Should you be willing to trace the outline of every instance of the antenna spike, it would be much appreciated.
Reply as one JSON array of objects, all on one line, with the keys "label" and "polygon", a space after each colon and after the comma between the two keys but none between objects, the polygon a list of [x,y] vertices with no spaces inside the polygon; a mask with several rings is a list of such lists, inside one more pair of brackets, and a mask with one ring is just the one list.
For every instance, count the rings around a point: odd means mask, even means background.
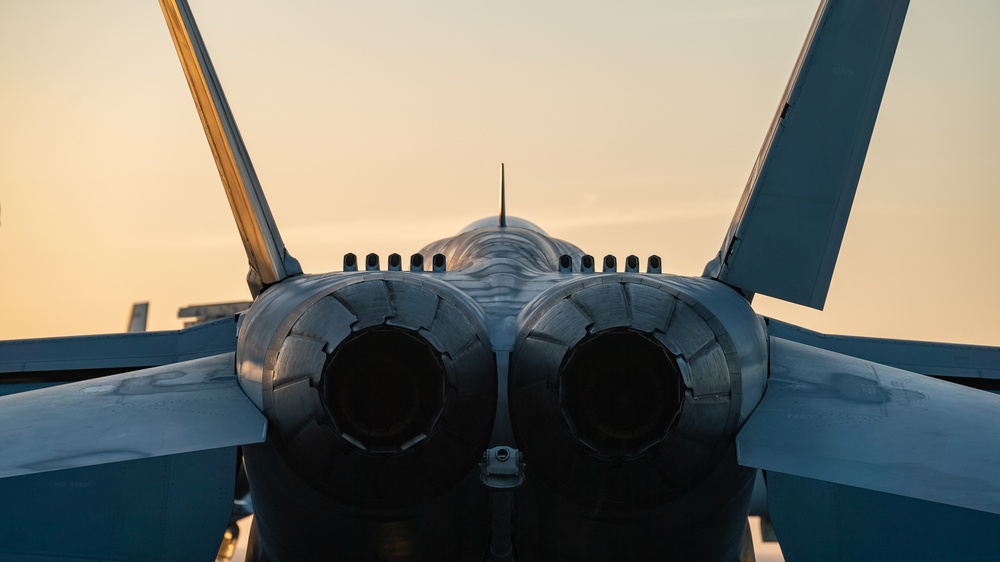
[{"label": "antenna spike", "polygon": [[500,202],[500,210],[498,223],[499,227],[507,227],[506,220],[505,193],[505,183],[504,164],[501,162],[501,179]]}]

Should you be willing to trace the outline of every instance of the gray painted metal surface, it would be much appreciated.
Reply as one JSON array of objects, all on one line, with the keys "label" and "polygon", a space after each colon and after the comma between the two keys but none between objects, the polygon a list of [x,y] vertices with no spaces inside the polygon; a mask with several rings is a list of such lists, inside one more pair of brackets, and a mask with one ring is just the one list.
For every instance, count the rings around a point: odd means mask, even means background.
[{"label": "gray painted metal surface", "polygon": [[253,301],[239,301],[235,302],[217,303],[198,305],[194,305],[183,307],[178,310],[177,317],[183,319],[190,319],[185,321],[185,327],[189,327],[210,322],[224,318],[238,315],[246,311],[251,305]]},{"label": "gray painted metal surface", "polygon": [[776,112],[718,257],[707,265],[705,273],[749,293],[759,293],[820,309],[824,304],[908,4],[906,0],[848,0],[821,4],[806,42]]},{"label": "gray painted metal surface", "polygon": [[770,376],[765,396],[737,437],[739,461],[742,465],[1000,514],[1000,481],[996,468],[1000,462],[1000,396],[777,338],[770,337]]},{"label": "gray painted metal surface", "polygon": [[234,353],[226,354],[0,397],[0,418],[5,426],[18,429],[0,434],[0,478],[42,472],[259,442],[265,438],[266,420],[240,390],[234,370]]},{"label": "gray painted metal surface", "polygon": [[55,378],[63,381],[72,376],[72,372],[110,369],[119,370],[133,370],[205,357],[235,351],[236,347],[237,317],[223,319],[182,330],[0,341],[0,383],[38,380],[42,378]]},{"label": "gray painted metal surface", "polygon": [[773,319],[767,319],[768,335],[855,357],[916,373],[940,377],[958,377],[966,379],[1000,380],[1000,347],[860,337],[824,334]]},{"label": "gray painted metal surface", "polygon": [[1000,547],[1000,515],[978,511],[769,471],[767,475],[768,500],[775,531],[780,542],[782,553],[786,561],[825,562],[854,561],[904,562],[985,561],[997,560]]},{"label": "gray painted metal surface", "polygon": [[233,507],[232,497],[237,465],[236,447],[217,449],[0,479],[0,560],[7,562],[63,562],[87,560],[118,561],[171,561],[214,560]]},{"label": "gray painted metal surface", "polygon": [[261,284],[268,285],[302,272],[299,264],[286,250],[220,83],[186,0],[161,0],[161,6],[210,145],[251,266],[248,282],[255,295]]},{"label": "gray painted metal surface", "polygon": [[448,271],[443,273],[441,278],[475,300],[484,310],[490,338],[494,351],[512,351],[515,338],[515,320],[527,304],[545,290],[570,278],[569,274],[556,274],[560,255],[570,255],[572,262],[571,270],[580,272],[579,263],[584,251],[567,242],[552,238],[527,221],[511,216],[507,217],[508,227],[496,227],[496,221],[488,218],[475,222],[456,236],[432,243],[420,250],[425,259],[440,252],[448,257]]},{"label": "gray painted metal surface", "polygon": [[128,325],[126,331],[130,333],[142,332],[146,331],[149,306],[149,302],[143,302],[139,303],[135,303],[132,308]]}]

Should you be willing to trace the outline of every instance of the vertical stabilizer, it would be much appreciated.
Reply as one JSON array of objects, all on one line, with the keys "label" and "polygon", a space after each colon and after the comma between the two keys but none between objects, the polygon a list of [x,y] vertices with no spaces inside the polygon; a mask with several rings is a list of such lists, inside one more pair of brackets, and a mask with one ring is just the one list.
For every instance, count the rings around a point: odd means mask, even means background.
[{"label": "vertical stabilizer", "polygon": [[265,286],[275,283],[289,276],[302,273],[298,262],[287,253],[217,76],[186,0],[160,0],[161,6],[208,139],[250,263],[248,282],[255,295]]},{"label": "vertical stabilizer", "polygon": [[127,329],[127,333],[132,333],[145,332],[147,328],[147,321],[149,302],[138,302],[133,304]]},{"label": "vertical stabilizer", "polygon": [[828,0],[821,4],[770,127],[718,256],[706,266],[705,275],[718,279],[747,293],[759,293],[819,309],[824,305],[908,4],[906,0]]}]

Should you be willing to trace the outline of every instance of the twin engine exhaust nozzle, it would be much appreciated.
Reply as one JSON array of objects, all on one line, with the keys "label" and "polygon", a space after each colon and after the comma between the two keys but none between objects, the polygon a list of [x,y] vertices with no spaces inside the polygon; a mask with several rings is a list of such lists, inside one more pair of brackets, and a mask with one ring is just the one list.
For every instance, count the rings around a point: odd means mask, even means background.
[{"label": "twin engine exhaust nozzle", "polygon": [[[433,278],[392,272],[372,272],[311,289],[312,295],[290,310],[266,346],[241,347],[242,363],[251,355],[261,362],[262,404],[285,462],[308,484],[330,496],[355,504],[413,504],[447,492],[474,469],[489,445],[498,406],[497,362],[490,343],[487,318],[480,305],[455,287]],[[676,282],[628,273],[565,281],[541,293],[522,309],[514,325],[517,335],[509,366],[507,403],[518,448],[523,451],[530,471],[552,488],[579,503],[614,508],[661,504],[693,487],[725,451],[741,421],[743,376],[738,345],[729,335],[725,324]]]},{"label": "twin engine exhaust nozzle", "polygon": [[522,311],[517,322],[518,334],[510,366],[510,406],[514,435],[531,468],[548,486],[579,503],[606,508],[635,509],[662,504],[698,485],[730,446],[741,419],[744,378],[741,357],[757,355],[756,344],[742,350],[729,334],[725,323],[690,294],[701,291],[706,301],[714,298],[713,287],[685,286],[687,281],[625,274],[570,281],[544,292]]},{"label": "twin engine exhaust nozzle", "polygon": [[448,491],[477,464],[490,439],[497,405],[496,365],[481,308],[465,294],[435,279],[382,271],[350,278],[324,286],[286,316],[287,320],[276,331],[263,360],[265,374],[271,365],[271,377],[263,376],[263,406],[271,424],[270,431],[286,463],[310,486],[332,497],[356,505],[406,505],[419,503]]}]

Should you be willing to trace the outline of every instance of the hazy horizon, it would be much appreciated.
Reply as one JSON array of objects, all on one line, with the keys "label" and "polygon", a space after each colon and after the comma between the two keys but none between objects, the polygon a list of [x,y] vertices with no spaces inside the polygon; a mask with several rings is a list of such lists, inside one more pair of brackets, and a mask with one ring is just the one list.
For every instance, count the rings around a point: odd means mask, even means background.
[{"label": "hazy horizon", "polygon": [[[697,276],[718,248],[816,7],[799,1],[672,6],[643,1],[615,7],[598,4],[410,5],[298,4],[291,8],[263,3],[195,2],[193,7],[288,248],[308,272],[339,270],[343,253],[409,253],[495,211],[500,161],[507,164],[508,210],[595,255],[661,254],[666,272]],[[132,302],[151,301],[150,329],[177,329],[176,309],[189,304],[247,299],[245,256],[159,8],[155,3],[6,2],[0,5],[0,67],[9,82],[0,94],[0,222],[0,251],[6,263],[0,287],[0,339],[122,331]],[[1000,5],[988,1],[940,3],[912,2],[824,313],[758,297],[757,311],[825,332],[996,345],[1000,342],[992,242],[999,238],[1000,114],[994,97],[1000,83],[1000,39],[993,31]]]}]

